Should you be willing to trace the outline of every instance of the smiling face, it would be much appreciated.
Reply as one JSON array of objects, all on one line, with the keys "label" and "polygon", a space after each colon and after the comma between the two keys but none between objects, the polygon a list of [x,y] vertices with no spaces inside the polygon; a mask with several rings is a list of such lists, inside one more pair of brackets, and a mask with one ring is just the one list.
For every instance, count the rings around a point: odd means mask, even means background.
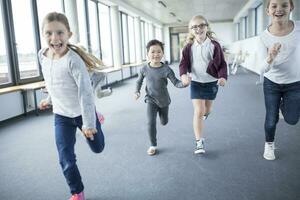
[{"label": "smiling face", "polygon": [[162,58],[164,54],[162,49],[160,45],[156,44],[158,45],[154,45],[150,46],[149,50],[147,54],[148,54],[149,61],[150,61],[152,65],[156,65],[160,64]]},{"label": "smiling face", "polygon": [[206,20],[202,18],[198,17],[192,19],[189,24],[190,31],[195,38],[198,42],[202,42],[205,41],[206,37],[207,37],[208,25]]},{"label": "smiling face", "polygon": [[272,22],[285,22],[289,20],[289,17],[290,13],[293,9],[293,5],[292,5],[290,0],[270,0],[267,9],[267,14],[272,18]]},{"label": "smiling face", "polygon": [[43,28],[43,35],[47,44],[48,44],[49,49],[53,54],[54,57],[59,58],[63,56],[68,50],[67,47],[68,41],[72,34],[66,27],[63,23],[56,21],[51,21],[53,22],[46,23]]}]

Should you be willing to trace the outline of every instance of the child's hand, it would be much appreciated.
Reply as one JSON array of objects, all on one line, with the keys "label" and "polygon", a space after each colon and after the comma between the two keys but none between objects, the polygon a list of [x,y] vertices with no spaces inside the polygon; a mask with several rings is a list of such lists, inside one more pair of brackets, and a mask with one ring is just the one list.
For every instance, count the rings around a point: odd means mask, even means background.
[{"label": "child's hand", "polygon": [[281,44],[279,43],[275,43],[268,51],[268,56],[267,61],[270,65],[272,63],[275,58],[278,54],[280,50],[281,46]]},{"label": "child's hand", "polygon": [[140,93],[138,92],[134,94],[134,96],[135,100],[139,99],[140,95]]},{"label": "child's hand", "polygon": [[184,86],[188,86],[190,83],[191,79],[192,78],[187,75],[187,74],[182,74],[184,75],[180,75],[182,76],[180,77],[182,82]]},{"label": "child's hand", "polygon": [[94,134],[98,133],[97,132],[97,130],[93,128],[90,128],[86,129],[82,129],[82,131],[86,138],[89,138],[90,140],[94,140]]},{"label": "child's hand", "polygon": [[225,86],[226,82],[226,79],[225,78],[222,78],[218,79],[218,80],[217,84],[221,86]]},{"label": "child's hand", "polygon": [[39,103],[39,109],[42,110],[48,109],[50,106],[51,105],[47,102],[48,101],[44,99],[40,101],[42,102]]}]

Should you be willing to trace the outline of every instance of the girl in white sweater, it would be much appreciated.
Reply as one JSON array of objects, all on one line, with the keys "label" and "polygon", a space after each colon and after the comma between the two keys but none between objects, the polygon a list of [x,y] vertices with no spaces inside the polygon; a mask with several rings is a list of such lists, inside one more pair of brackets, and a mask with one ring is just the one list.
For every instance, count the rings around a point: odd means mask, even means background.
[{"label": "girl in white sweater", "polygon": [[274,160],[275,156],[274,151],[275,147],[274,142],[276,127],[276,125],[279,119],[279,111],[280,109],[286,122],[293,125],[299,121],[300,113],[300,32],[300,21],[293,21],[289,19],[290,14],[294,7],[293,0],[267,0],[267,15],[271,17],[271,23],[261,35],[260,37],[263,51],[264,62],[261,66],[261,76],[263,79],[263,87],[266,111],[265,126],[265,147],[263,157],[268,160]]}]

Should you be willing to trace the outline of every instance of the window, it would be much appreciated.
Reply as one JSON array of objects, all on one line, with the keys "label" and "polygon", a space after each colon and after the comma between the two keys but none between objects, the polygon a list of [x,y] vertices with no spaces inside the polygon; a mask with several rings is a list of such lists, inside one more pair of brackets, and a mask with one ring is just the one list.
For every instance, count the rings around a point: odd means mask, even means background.
[{"label": "window", "polygon": [[[11,74],[9,70],[10,68],[8,67],[7,54],[6,49],[5,42],[1,42],[0,45],[0,86],[6,84],[11,83]],[[5,41],[4,32],[4,25],[2,17],[2,11],[0,8],[0,41]]]},{"label": "window", "polygon": [[110,16],[110,12],[109,7],[103,4],[99,3],[98,6],[99,13],[100,29],[100,35],[102,60],[105,65],[109,66],[113,66],[112,53],[112,48],[111,33]]},{"label": "window", "polygon": [[122,35],[122,40],[123,56],[123,64],[128,64],[129,62],[129,51],[128,34],[128,30],[127,15],[125,13],[121,13],[122,31],[121,29]]},{"label": "window", "polygon": [[135,47],[135,36],[134,32],[135,34],[134,25],[134,18],[132,16],[128,16],[128,32],[132,34],[129,34],[129,43],[130,59],[130,63],[134,63],[136,62],[136,58],[135,54],[136,56]]},{"label": "window", "polygon": [[96,3],[92,1],[88,1],[88,5],[89,21],[89,35],[91,43],[89,48],[92,54],[96,56],[96,57],[100,59],[100,49],[99,30],[97,14],[97,10]]},{"label": "window", "polygon": [[255,23],[256,27],[255,25],[255,35],[259,35],[264,29],[263,24],[263,20],[264,16],[262,15],[264,15],[263,4],[260,4],[259,6],[255,8],[255,19],[256,17]]},{"label": "window", "polygon": [[77,0],[77,6],[78,18],[79,32],[80,44],[87,49],[88,49],[87,35],[86,18],[85,4],[84,1],[86,0]]},{"label": "window", "polygon": [[145,33],[145,22],[143,21],[141,21],[141,39],[142,45],[141,43],[142,51],[142,60],[146,60],[146,48]]},{"label": "window", "polygon": [[31,0],[25,0],[21,1],[17,0],[11,0],[12,5],[13,17],[15,34],[16,46],[18,61],[18,71],[20,80],[29,78],[40,77],[40,71],[38,65],[36,53],[37,52],[36,47],[36,40],[34,30],[33,22],[33,18],[31,10]]},{"label": "window", "polygon": [[62,11],[62,4],[61,0],[54,0],[47,2],[47,4],[46,5],[44,0],[37,0],[38,17],[39,21],[39,25],[41,32],[41,45],[43,48],[46,47],[46,44],[42,37],[42,32],[41,27],[42,29],[42,23],[44,18],[48,13],[56,11],[61,13]]}]

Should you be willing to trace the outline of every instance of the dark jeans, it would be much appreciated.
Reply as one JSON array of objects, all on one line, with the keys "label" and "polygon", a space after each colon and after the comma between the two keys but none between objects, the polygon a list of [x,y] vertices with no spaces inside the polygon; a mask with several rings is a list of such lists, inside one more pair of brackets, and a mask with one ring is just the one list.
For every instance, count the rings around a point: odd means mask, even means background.
[{"label": "dark jeans", "polygon": [[265,134],[266,142],[273,142],[275,137],[276,125],[279,119],[279,109],[281,109],[284,119],[288,124],[295,125],[299,121],[300,113],[300,81],[288,84],[278,84],[273,82],[266,78],[264,78],[264,86],[263,84],[265,103],[266,111],[265,126],[264,124],[265,130]]},{"label": "dark jeans", "polygon": [[148,102],[147,105],[147,112],[148,122],[147,122],[149,138],[150,138],[151,146],[157,146],[157,141],[156,137],[157,133],[156,124],[157,113],[159,113],[160,121],[162,125],[166,125],[168,122],[168,114],[169,106],[168,106],[161,108],[155,104],[153,103]]},{"label": "dark jeans", "polygon": [[[81,116],[74,118],[65,117],[57,114],[56,113],[54,117],[55,127],[55,135],[57,150],[58,150],[59,160],[63,173],[70,188],[71,194],[77,194],[83,191],[84,187],[81,178],[80,173],[76,164],[76,156],[74,150],[76,139],[76,130],[77,128],[81,129],[82,125],[82,118]],[[86,139],[87,142],[91,149],[95,153],[101,153],[105,146],[104,141],[104,137],[103,133],[101,129],[101,125],[96,117],[97,121],[96,122],[97,133],[94,136],[94,140]]]}]

